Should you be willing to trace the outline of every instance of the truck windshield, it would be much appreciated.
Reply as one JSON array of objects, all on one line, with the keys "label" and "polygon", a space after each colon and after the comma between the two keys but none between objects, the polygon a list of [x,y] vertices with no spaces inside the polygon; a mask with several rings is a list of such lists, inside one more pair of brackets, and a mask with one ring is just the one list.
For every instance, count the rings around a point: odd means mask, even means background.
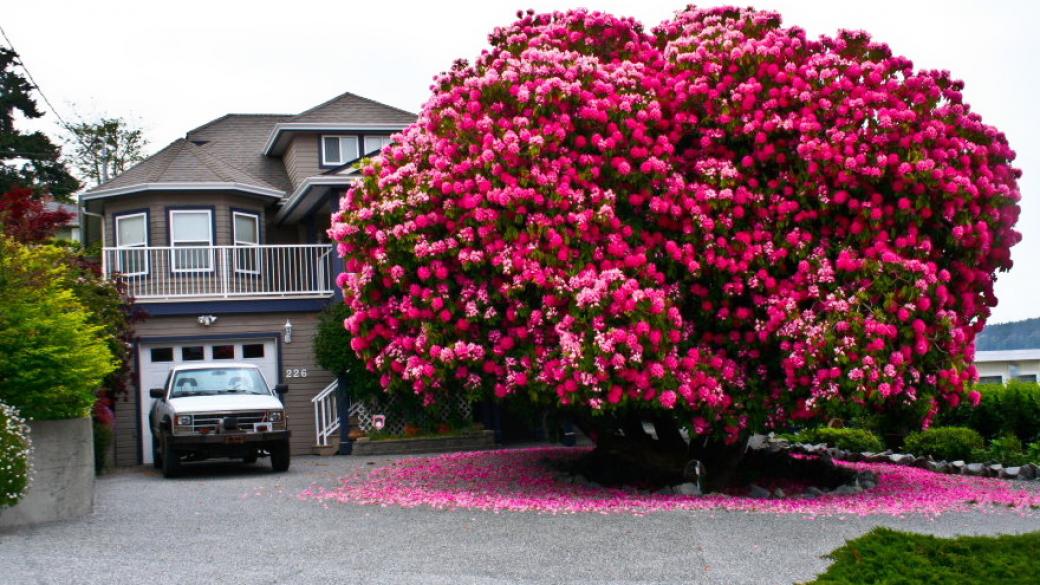
[{"label": "truck windshield", "polygon": [[270,395],[270,391],[265,381],[257,369],[251,368],[209,368],[179,371],[175,373],[172,384],[171,398],[190,396],[230,394],[239,394]]}]

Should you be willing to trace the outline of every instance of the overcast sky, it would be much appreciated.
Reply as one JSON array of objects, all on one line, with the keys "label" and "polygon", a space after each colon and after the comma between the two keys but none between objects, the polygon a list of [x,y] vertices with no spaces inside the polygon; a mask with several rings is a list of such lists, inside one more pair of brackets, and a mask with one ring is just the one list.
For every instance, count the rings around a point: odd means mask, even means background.
[{"label": "overcast sky", "polygon": [[[636,17],[649,27],[669,17],[684,1],[641,1],[577,0],[558,2],[525,0],[460,2],[443,0],[410,3],[381,0],[318,2],[298,0],[276,2],[184,1],[174,3],[35,0],[5,3],[0,22],[39,84],[63,117],[113,115],[132,118],[145,129],[152,153],[197,126],[226,113],[296,113],[346,90],[416,112],[427,97],[431,78],[461,56],[472,60],[486,44],[486,34],[495,26],[509,23],[519,8],[542,10],[587,7]],[[1018,228],[1025,238],[1014,250],[1015,269],[999,278],[997,290],[1000,301],[990,323],[1040,316],[1040,125],[1037,113],[1040,82],[1040,2],[806,1],[759,0],[751,5],[780,11],[786,24],[802,26],[812,36],[834,33],[839,28],[865,29],[922,68],[944,68],[966,82],[965,98],[987,122],[1003,130],[1018,153],[1017,166],[1026,172],[1021,182],[1023,212]]]}]

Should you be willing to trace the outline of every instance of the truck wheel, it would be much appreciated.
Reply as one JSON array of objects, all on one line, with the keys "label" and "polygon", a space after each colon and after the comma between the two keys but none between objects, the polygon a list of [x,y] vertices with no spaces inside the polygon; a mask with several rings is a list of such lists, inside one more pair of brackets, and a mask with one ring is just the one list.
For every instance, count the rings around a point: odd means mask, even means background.
[{"label": "truck wheel", "polygon": [[257,452],[253,448],[247,455],[243,457],[243,463],[248,465],[255,464],[258,458]]},{"label": "truck wheel", "polygon": [[288,470],[290,466],[290,451],[288,442],[278,444],[271,448],[270,451],[271,465],[274,472],[284,472]]},{"label": "truck wheel", "polygon": [[157,469],[162,469],[162,455],[158,438],[154,436],[152,438],[153,466],[153,467]]},{"label": "truck wheel", "polygon": [[163,476],[167,478],[176,477],[180,471],[180,464],[177,453],[173,450],[172,442],[167,437],[162,443],[162,449],[161,468]]}]

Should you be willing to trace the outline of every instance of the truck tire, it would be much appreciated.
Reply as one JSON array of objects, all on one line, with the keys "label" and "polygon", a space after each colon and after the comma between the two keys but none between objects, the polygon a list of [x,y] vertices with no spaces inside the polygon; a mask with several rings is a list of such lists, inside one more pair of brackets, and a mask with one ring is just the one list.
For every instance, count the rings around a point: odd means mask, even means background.
[{"label": "truck tire", "polygon": [[288,470],[290,466],[290,451],[288,441],[278,444],[271,448],[270,453],[271,464],[273,472],[284,472]]},{"label": "truck tire", "polygon": [[178,457],[172,446],[172,441],[167,437],[161,442],[162,446],[161,468],[164,478],[171,478],[175,477],[179,474],[181,467]]},{"label": "truck tire", "polygon": [[153,463],[153,467],[157,469],[162,469],[162,455],[158,438],[153,435],[152,440]]}]

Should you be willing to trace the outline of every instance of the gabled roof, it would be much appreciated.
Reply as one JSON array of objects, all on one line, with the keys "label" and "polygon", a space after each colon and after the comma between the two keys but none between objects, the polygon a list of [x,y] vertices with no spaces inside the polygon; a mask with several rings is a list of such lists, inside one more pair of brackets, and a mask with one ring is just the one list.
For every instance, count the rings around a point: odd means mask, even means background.
[{"label": "gabled roof", "polygon": [[178,139],[156,154],[109,181],[85,193],[81,198],[87,200],[116,195],[135,190],[185,189],[188,184],[194,189],[233,189],[281,198],[284,191],[233,166],[207,152],[201,147],[185,139]]},{"label": "gabled roof", "polygon": [[228,114],[186,133],[186,140],[196,143],[200,143],[203,150],[227,162],[235,167],[284,191],[291,191],[292,187],[284,165],[280,160],[262,155],[262,150],[272,127],[277,123],[287,121],[294,116],[282,114]]},{"label": "gabled roof", "polygon": [[281,155],[288,144],[290,135],[294,132],[339,131],[400,131],[416,120],[415,114],[348,92],[346,92],[287,120],[276,123],[269,133],[263,152],[267,155]]},{"label": "gabled roof", "polygon": [[345,92],[325,102],[294,116],[290,122],[301,123],[321,123],[325,122],[351,124],[395,124],[408,125],[415,121],[417,115],[349,92]]}]

